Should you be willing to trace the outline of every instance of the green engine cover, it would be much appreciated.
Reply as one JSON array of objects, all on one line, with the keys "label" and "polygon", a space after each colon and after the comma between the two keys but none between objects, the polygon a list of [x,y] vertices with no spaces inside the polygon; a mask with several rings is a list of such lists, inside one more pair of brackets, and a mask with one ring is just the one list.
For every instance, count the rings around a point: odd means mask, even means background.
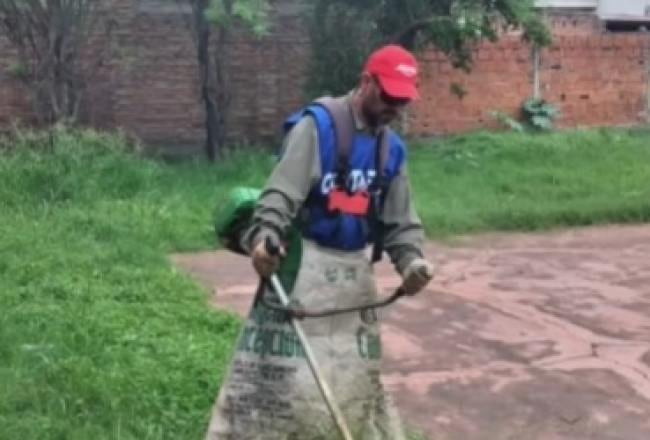
[{"label": "green engine cover", "polygon": [[248,228],[257,201],[261,194],[261,190],[255,188],[245,187],[235,187],[229,194],[226,201],[218,207],[215,217],[215,231],[219,240],[224,247],[236,253],[245,254],[244,250],[240,247],[240,240],[241,234]]}]

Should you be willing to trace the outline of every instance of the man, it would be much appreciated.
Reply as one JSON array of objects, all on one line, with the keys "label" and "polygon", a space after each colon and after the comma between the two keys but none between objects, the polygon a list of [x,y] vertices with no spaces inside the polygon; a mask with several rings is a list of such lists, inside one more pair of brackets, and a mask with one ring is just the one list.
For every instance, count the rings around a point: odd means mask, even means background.
[{"label": "man", "polygon": [[[399,136],[386,127],[413,100],[418,98],[417,83],[418,65],[413,55],[399,46],[389,45],[376,50],[368,59],[357,88],[344,97],[317,102],[289,118],[282,156],[269,179],[256,206],[251,226],[242,239],[242,247],[250,253],[255,270],[264,279],[277,272],[287,254],[298,254],[297,274],[288,287],[294,301],[309,309],[346,308],[372,303],[377,298],[372,266],[365,252],[367,244],[374,243],[373,261],[385,250],[403,279],[402,288],[409,296],[422,290],[433,276],[432,266],[423,256],[421,249],[424,237],[420,221],[413,206],[405,164],[406,150]],[[240,339],[229,377],[221,390],[208,436],[212,440],[239,439],[319,439],[336,432],[287,320],[257,301]],[[399,419],[383,390],[379,376],[381,349],[377,316],[371,308],[360,312],[301,321],[306,333],[336,398],[339,402],[356,438],[372,440],[401,440],[404,436]],[[284,244],[292,227],[302,237],[288,247]],[[273,298],[273,293],[267,287],[257,297]],[[269,253],[269,243],[277,244],[279,252]]]},{"label": "man", "polygon": [[[303,117],[291,131],[285,143],[285,153],[266,186],[255,216],[255,224],[248,236],[254,268],[264,278],[277,270],[281,256],[268,255],[264,245],[264,237],[270,236],[277,240],[291,223],[307,198],[309,191],[322,179],[317,128],[312,118]],[[390,45],[382,48],[372,54],[366,65],[358,88],[346,97],[352,110],[355,126],[358,131],[376,137],[385,125],[394,120],[411,100],[420,98],[417,89],[417,62],[411,54],[397,46]],[[390,187],[384,207],[383,222],[391,227],[386,232],[385,245],[398,271],[404,278],[404,286],[411,295],[425,286],[429,278],[418,275],[430,271],[430,264],[423,260],[420,249],[423,239],[422,228],[412,206],[408,181],[403,163],[398,173],[390,183]]]}]

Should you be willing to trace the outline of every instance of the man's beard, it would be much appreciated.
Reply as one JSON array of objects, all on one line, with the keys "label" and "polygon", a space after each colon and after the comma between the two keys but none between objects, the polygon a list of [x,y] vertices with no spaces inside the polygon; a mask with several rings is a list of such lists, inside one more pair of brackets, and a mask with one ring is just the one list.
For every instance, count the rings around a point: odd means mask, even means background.
[{"label": "man's beard", "polygon": [[369,126],[373,128],[376,128],[387,124],[394,120],[397,114],[394,110],[386,110],[382,112],[374,112],[366,106],[364,106],[363,111],[364,117]]}]

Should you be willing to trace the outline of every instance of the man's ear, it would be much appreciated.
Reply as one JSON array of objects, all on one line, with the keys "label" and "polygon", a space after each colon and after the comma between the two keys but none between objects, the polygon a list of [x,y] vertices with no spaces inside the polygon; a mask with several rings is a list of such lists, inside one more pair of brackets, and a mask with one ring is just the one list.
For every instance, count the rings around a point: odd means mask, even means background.
[{"label": "man's ear", "polygon": [[372,75],[367,72],[363,72],[360,79],[360,89],[364,95],[368,93],[368,88],[372,86],[373,78],[372,80]]}]

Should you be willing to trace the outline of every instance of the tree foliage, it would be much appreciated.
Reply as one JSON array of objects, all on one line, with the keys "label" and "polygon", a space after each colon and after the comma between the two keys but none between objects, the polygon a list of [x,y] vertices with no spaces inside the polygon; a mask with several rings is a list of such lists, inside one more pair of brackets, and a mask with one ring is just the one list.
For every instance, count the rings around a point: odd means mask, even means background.
[{"label": "tree foliage", "polygon": [[234,24],[238,24],[258,35],[263,35],[267,32],[269,24],[268,17],[270,6],[267,0],[211,0],[207,13],[208,19],[219,28],[230,27]]},{"label": "tree foliage", "polygon": [[533,8],[533,0],[311,0],[311,25],[314,56],[308,89],[310,94],[341,93],[354,85],[364,59],[373,48],[385,43],[397,43],[415,51],[433,45],[448,55],[456,67],[467,70],[471,68],[472,45],[483,40],[496,41],[504,30],[519,29],[523,38],[533,44],[543,46],[550,43],[550,35],[545,25]]},{"label": "tree foliage", "polygon": [[93,60],[82,59],[82,54],[87,45],[90,35],[103,29],[110,34],[110,21],[103,21],[104,27],[97,27],[99,17],[96,0],[0,0],[0,34],[6,37],[18,51],[18,63],[11,69],[15,76],[24,82],[30,90],[35,113],[40,122],[76,122],[83,94],[94,68],[101,63],[101,54],[95,51]]}]

